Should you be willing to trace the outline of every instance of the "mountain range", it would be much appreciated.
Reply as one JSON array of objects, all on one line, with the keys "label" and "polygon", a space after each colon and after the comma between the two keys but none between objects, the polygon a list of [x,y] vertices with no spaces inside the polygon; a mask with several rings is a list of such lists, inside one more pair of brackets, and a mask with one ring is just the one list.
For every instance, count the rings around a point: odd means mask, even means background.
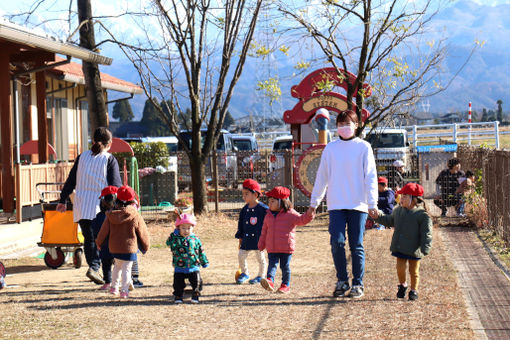
[{"label": "mountain range", "polygon": [[[476,49],[467,63],[446,90],[426,100],[416,107],[416,111],[423,111],[438,114],[450,112],[467,111],[468,103],[472,102],[473,111],[481,112],[483,108],[495,111],[497,100],[502,100],[504,112],[509,110],[505,108],[505,103],[510,104],[510,34],[510,4],[501,1],[490,4],[486,2],[481,3],[461,0],[444,9],[435,16],[429,27],[432,32],[448,36],[448,53],[443,65],[442,80],[451,78],[465,62],[467,57],[475,45],[475,41],[483,42],[483,46]],[[260,59],[247,59],[244,71],[234,91],[229,110],[234,117],[238,118],[253,115],[272,117],[282,117],[284,111],[293,107],[297,100],[290,96],[290,88],[301,80],[302,75],[292,77],[295,60],[291,58],[280,58],[271,62],[267,61],[261,65]],[[279,77],[282,94],[281,101],[269,106],[268,99],[263,97],[256,89],[261,68],[266,68]],[[122,79],[138,83],[139,79],[132,66],[117,52],[113,52],[114,63],[103,71]],[[136,120],[141,118],[144,103],[146,99],[145,95],[137,95],[131,101]]]}]

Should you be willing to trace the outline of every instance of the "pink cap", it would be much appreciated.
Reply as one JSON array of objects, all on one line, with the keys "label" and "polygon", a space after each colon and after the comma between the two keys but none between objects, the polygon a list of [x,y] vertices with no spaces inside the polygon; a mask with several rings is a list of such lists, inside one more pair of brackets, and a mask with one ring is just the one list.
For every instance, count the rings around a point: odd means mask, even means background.
[{"label": "pink cap", "polygon": [[197,221],[194,215],[186,213],[182,214],[177,218],[177,219],[175,223],[176,227],[177,227],[182,224],[190,224],[194,226],[197,224]]}]

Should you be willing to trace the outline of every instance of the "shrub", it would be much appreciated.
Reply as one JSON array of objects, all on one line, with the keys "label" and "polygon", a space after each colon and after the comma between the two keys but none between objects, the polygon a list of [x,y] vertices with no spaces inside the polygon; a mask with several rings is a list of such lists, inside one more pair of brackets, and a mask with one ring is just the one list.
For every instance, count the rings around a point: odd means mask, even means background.
[{"label": "shrub", "polygon": [[132,146],[135,156],[137,159],[139,169],[143,168],[150,167],[154,168],[159,165],[166,167],[168,166],[168,159],[169,155],[167,147],[163,142],[159,142],[141,143],[133,142],[129,144]]}]

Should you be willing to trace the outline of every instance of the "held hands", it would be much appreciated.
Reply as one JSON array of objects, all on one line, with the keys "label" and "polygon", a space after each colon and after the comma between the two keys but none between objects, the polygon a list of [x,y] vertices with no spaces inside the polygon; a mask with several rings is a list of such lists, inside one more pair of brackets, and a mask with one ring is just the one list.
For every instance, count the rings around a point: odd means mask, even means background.
[{"label": "held hands", "polygon": [[309,207],[307,211],[306,210],[306,214],[312,218],[312,219],[316,217],[315,216],[316,208],[312,207]]},{"label": "held hands", "polygon": [[56,207],[56,211],[61,212],[59,213],[64,213],[66,210],[66,204],[62,203],[58,203]]},{"label": "held hands", "polygon": [[368,212],[369,216],[373,219],[377,219],[379,217],[379,213],[377,209],[369,209]]}]

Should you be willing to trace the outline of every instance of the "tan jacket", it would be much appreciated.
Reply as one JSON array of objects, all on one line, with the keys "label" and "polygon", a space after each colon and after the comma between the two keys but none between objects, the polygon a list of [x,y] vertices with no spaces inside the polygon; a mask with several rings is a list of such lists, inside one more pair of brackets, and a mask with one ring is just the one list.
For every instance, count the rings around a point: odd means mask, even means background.
[{"label": "tan jacket", "polygon": [[96,239],[96,243],[99,247],[108,236],[109,238],[109,251],[113,254],[134,254],[139,249],[144,253],[149,249],[150,245],[148,230],[146,225],[143,219],[134,206],[130,206],[106,213],[106,218]]}]

